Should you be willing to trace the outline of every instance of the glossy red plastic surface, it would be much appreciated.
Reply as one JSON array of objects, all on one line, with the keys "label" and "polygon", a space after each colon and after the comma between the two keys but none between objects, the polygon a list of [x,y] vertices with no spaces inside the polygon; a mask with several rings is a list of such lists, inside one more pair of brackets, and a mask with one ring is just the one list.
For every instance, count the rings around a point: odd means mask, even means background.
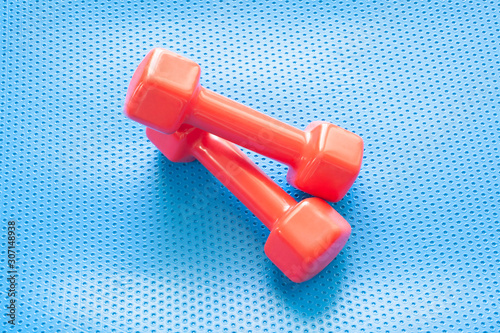
[{"label": "glossy red plastic surface", "polygon": [[304,132],[295,128],[204,88],[199,85],[200,69],[198,64],[169,51],[157,48],[151,51],[140,64],[130,83],[125,104],[125,113],[132,119],[163,133],[172,134],[184,123],[194,126],[290,166],[287,178],[290,183],[299,189],[329,201],[339,201],[347,192],[357,177],[361,166],[363,151],[363,141],[358,135],[326,122],[310,124]]},{"label": "glossy red plastic surface", "polygon": [[334,259],[346,243],[351,231],[350,225],[326,202],[317,198],[310,198],[298,203],[264,173],[236,146],[223,139],[188,125],[183,125],[177,132],[169,135],[147,128],[147,136],[166,157],[176,162],[185,162],[197,159],[272,231],[265,245],[265,253],[274,264],[289,278],[295,282],[303,282],[313,277]]}]

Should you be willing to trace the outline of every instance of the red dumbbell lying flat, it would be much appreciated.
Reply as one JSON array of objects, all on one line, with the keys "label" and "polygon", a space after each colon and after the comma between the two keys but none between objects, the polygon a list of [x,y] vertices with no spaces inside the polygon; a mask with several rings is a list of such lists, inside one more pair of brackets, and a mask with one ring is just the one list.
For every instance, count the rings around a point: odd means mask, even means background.
[{"label": "red dumbbell lying flat", "polygon": [[341,216],[326,202],[317,198],[309,198],[298,203],[276,184],[264,173],[236,146],[214,135],[188,125],[183,125],[176,133],[169,135],[147,128],[146,132],[148,137],[167,158],[175,162],[187,162],[197,159],[215,176],[271,230],[264,249],[267,256],[288,278],[295,282],[303,282],[313,277],[334,259],[346,243],[352,229],[345,219]]},{"label": "red dumbbell lying flat", "polygon": [[330,201],[338,201],[346,194],[358,175],[362,161],[363,149],[363,141],[359,136],[330,123],[322,122],[311,123],[304,132],[199,86],[200,66],[192,61],[169,51],[157,48],[152,50],[141,63],[134,74],[128,89],[125,105],[125,113],[132,119],[154,129],[167,134],[173,134],[184,122],[291,166],[286,178],[290,184],[303,191]]}]

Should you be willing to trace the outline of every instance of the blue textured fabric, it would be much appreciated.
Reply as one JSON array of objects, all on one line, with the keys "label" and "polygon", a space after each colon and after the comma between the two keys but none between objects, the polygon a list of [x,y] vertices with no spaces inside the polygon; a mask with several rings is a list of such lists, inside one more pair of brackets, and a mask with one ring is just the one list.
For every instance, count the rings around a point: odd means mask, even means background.
[{"label": "blue textured fabric", "polygon": [[[1,5],[0,142],[1,235],[0,277],[1,332],[499,332],[500,155],[499,76],[500,5],[495,1],[385,1],[353,2],[155,1],[3,1]],[[197,162],[182,164],[169,163],[146,138],[143,127],[124,117],[122,110],[128,83],[139,62],[152,47],[164,47],[197,61],[202,67],[202,85],[301,129],[314,120],[328,120],[362,136],[366,143],[362,172],[345,199],[333,205],[353,227],[352,235],[340,255],[318,276],[302,285],[288,281],[262,252],[269,231]],[[8,288],[8,221],[16,221],[16,326],[7,323]],[[308,196],[285,183],[286,166],[247,151],[250,157],[283,188],[298,200]]]}]

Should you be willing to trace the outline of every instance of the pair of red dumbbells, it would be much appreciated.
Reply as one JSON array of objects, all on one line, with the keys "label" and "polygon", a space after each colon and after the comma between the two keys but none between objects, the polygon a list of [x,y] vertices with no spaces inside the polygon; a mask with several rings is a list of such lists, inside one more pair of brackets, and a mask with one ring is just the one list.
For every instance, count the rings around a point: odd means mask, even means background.
[{"label": "pair of red dumbbells", "polygon": [[[147,137],[173,162],[189,162],[197,159],[210,171],[271,230],[264,249],[267,256],[293,282],[303,282],[313,277],[334,259],[346,243],[351,231],[350,225],[327,203],[321,199],[337,202],[346,194],[359,173],[363,152],[363,142],[360,137],[335,125],[325,122],[313,122],[303,131],[299,130],[204,88],[199,85],[200,66],[192,61],[169,51],[157,48],[151,51],[140,64],[132,78],[125,102],[125,112],[128,117],[146,126]],[[233,143],[289,165],[287,181],[295,187],[319,198],[309,198],[298,203],[269,178]]]}]

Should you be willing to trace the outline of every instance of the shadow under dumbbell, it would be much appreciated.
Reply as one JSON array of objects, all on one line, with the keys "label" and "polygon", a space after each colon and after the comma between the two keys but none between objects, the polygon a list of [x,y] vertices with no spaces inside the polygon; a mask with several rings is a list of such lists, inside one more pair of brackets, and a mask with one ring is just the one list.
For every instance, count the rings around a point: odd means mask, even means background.
[{"label": "shadow under dumbbell", "polygon": [[342,285],[347,267],[348,255],[343,250],[325,269],[316,276],[310,280],[299,284],[293,282],[288,279],[275,268],[274,277],[269,276],[270,279],[278,298],[283,300],[283,306],[286,312],[295,312],[312,320],[316,320],[322,317],[326,313],[331,313],[333,309],[339,308],[338,303],[343,302],[344,293],[342,289]]},{"label": "shadow under dumbbell", "polygon": [[162,225],[160,232],[164,233],[165,246],[168,250],[165,258],[174,273],[183,269],[190,274],[198,275],[216,282],[232,280],[243,274],[247,280],[253,275],[257,278],[256,272],[261,269],[261,262],[266,259],[263,248],[269,232],[244,206],[197,161],[186,163],[172,163],[158,152],[158,168],[155,181],[157,194],[155,205],[161,207]]}]

